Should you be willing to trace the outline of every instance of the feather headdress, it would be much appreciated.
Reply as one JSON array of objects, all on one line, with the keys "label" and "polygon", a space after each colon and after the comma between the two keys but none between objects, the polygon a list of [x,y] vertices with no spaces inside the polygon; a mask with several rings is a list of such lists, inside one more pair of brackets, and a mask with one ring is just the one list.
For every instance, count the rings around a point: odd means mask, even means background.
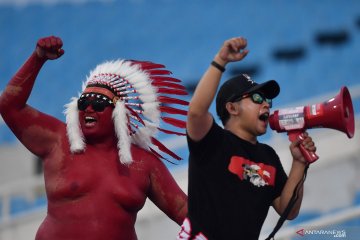
[{"label": "feather headdress", "polygon": [[[188,111],[168,106],[169,104],[188,105],[188,102],[174,97],[171,95],[187,95],[185,87],[180,84],[181,80],[168,76],[172,73],[165,69],[164,65],[154,63],[146,61],[124,60],[117,60],[103,63],[99,65],[91,72],[83,86],[83,91],[79,98],[72,98],[70,103],[65,105],[66,109],[64,112],[66,116],[67,130],[67,134],[69,139],[71,152],[75,153],[84,151],[85,147],[85,140],[80,127],[77,103],[78,99],[90,97],[102,98],[115,106],[112,116],[118,141],[119,157],[122,164],[130,164],[132,160],[130,149],[131,144],[135,144],[151,152],[159,158],[166,159],[157,151],[159,150],[177,160],[182,159],[154,137],[159,130],[168,134],[186,135],[184,133],[160,128],[160,123],[163,122],[182,129],[186,127],[186,121],[167,116],[163,116],[163,113],[179,115],[186,115]],[[158,150],[154,149],[155,145]]]}]

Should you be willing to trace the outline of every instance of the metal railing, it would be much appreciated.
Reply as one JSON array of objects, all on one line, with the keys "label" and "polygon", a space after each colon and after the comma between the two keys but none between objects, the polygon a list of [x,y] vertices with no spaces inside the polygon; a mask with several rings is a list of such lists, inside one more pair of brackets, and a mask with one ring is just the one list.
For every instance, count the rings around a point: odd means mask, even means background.
[{"label": "metal railing", "polygon": [[[40,208],[42,209],[46,207],[46,203],[40,204],[35,204],[37,200],[44,197],[44,182],[42,177],[30,177],[32,178],[24,179],[10,183],[0,186],[0,227],[7,224],[14,219],[18,218]],[[15,198],[24,200],[23,204],[24,203],[28,203],[18,210],[12,208],[11,204]]]}]

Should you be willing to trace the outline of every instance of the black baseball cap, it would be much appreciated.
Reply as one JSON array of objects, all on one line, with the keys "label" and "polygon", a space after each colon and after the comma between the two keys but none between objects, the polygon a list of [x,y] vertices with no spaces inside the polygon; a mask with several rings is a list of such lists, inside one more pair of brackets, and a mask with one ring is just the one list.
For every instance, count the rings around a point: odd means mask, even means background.
[{"label": "black baseball cap", "polygon": [[230,79],[225,82],[220,88],[216,98],[216,110],[219,117],[223,120],[224,115],[226,114],[226,110],[225,106],[227,102],[231,102],[246,94],[255,92],[259,92],[263,94],[265,98],[272,99],[276,97],[279,94],[280,90],[279,84],[274,80],[270,80],[259,84],[252,80],[249,75],[245,74],[241,74]]}]

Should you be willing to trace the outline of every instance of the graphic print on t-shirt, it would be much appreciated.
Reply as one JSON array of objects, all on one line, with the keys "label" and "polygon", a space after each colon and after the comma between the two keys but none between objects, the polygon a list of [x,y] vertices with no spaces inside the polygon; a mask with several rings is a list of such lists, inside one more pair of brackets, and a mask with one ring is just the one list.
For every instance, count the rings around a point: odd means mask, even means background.
[{"label": "graphic print on t-shirt", "polygon": [[274,186],[275,182],[275,178],[276,170],[273,166],[262,163],[256,163],[249,160],[243,157],[233,156],[230,161],[228,168],[230,172],[238,176],[241,180],[245,180],[250,182],[254,185],[258,187],[267,186]]}]

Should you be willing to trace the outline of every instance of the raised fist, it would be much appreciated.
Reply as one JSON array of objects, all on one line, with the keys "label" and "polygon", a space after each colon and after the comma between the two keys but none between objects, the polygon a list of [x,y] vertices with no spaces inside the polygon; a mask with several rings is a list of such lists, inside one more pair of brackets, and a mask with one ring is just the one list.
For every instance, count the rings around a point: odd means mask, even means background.
[{"label": "raised fist", "polygon": [[60,57],[64,54],[64,50],[62,49],[63,43],[60,37],[50,36],[48,37],[42,38],[38,40],[36,47],[36,53],[39,58],[42,58],[48,60],[48,59],[52,60],[56,59]]},{"label": "raised fist", "polygon": [[226,40],[218,53],[218,57],[221,58],[216,60],[218,60],[220,64],[231,62],[239,61],[243,59],[248,53],[249,52],[246,48],[247,44],[247,40],[245,38],[241,37],[235,37],[228,40]]}]

